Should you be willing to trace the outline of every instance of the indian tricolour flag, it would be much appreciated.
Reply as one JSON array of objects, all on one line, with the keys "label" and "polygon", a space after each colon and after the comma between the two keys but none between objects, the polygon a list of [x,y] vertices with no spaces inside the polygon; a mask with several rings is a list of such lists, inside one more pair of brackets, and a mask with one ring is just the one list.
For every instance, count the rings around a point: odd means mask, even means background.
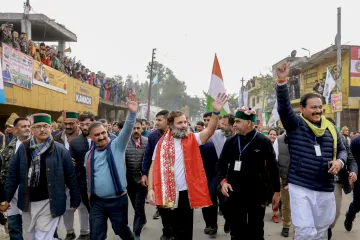
[{"label": "indian tricolour flag", "polygon": [[[207,101],[206,111],[208,112],[212,112],[213,110],[212,105],[212,101],[215,100],[219,93],[226,93],[226,89],[225,89],[222,75],[218,59],[215,53],[215,56],[213,66],[211,79],[209,88],[208,92]],[[231,112],[230,111],[228,103],[226,103],[220,113],[221,117],[222,116]]]}]

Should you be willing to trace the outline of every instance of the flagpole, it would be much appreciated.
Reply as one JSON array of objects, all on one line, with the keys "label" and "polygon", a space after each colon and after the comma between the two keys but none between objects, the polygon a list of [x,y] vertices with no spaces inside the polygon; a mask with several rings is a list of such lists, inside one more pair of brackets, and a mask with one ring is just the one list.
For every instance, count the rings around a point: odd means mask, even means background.
[{"label": "flagpole", "polygon": [[[341,85],[342,81],[341,79],[342,71],[339,69],[342,69],[341,60],[341,8],[340,6],[337,10],[337,33],[336,37],[337,53],[337,65],[339,77],[337,81],[338,81],[338,87],[340,90],[341,93],[342,86]],[[339,130],[341,126],[340,120],[341,122],[341,112],[337,112],[336,115],[336,126]]]}]

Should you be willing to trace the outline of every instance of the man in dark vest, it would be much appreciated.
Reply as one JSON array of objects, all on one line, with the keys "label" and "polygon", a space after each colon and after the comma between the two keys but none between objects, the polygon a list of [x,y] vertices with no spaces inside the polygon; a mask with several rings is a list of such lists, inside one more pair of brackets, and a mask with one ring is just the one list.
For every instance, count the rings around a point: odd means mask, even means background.
[{"label": "man in dark vest", "polygon": [[143,163],[144,155],[145,150],[148,143],[148,139],[141,135],[142,129],[142,125],[141,120],[136,120],[132,133],[132,137],[128,143],[125,154],[126,168],[126,174],[128,186],[127,187],[129,197],[134,210],[135,211],[133,225],[133,231],[135,235],[135,239],[140,239],[140,234],[144,226],[147,222],[145,212],[145,201],[147,193],[147,189],[141,185],[141,172]]}]

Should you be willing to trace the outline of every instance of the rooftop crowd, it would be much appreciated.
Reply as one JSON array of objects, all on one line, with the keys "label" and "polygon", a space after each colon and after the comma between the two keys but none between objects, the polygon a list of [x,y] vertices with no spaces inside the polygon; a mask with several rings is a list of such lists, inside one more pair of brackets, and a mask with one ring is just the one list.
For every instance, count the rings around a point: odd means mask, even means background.
[{"label": "rooftop crowd", "polygon": [[120,104],[121,100],[125,101],[125,99],[128,95],[128,90],[125,82],[121,81],[117,82],[112,79],[106,77],[106,75],[100,71],[96,73],[89,70],[86,66],[82,64],[80,60],[76,61],[76,57],[72,58],[64,55],[67,52],[71,52],[71,49],[69,48],[63,52],[57,50],[56,46],[50,46],[45,44],[44,42],[36,43],[29,39],[26,33],[21,32],[20,34],[13,29],[13,25],[8,23],[0,25],[0,42],[7,44],[19,51],[30,56],[35,60],[41,63],[64,73],[71,77],[94,86],[100,88],[100,97],[105,100],[114,102]]}]

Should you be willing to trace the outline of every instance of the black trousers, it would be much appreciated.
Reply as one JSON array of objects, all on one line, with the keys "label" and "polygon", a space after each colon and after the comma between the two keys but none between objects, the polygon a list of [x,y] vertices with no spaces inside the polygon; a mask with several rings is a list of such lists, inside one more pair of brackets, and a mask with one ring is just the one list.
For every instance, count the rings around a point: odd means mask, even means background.
[{"label": "black trousers", "polygon": [[248,195],[249,199],[244,201],[243,197],[234,197],[230,196],[229,200],[230,208],[231,234],[233,240],[245,240],[249,239],[254,240],[264,240],[264,218],[266,207],[265,203],[262,203],[256,199],[250,199],[252,195]]},{"label": "black trousers", "polygon": [[87,181],[85,176],[78,176],[77,179],[80,193],[81,199],[86,208],[87,208],[88,212],[89,214],[90,212],[90,207],[88,195],[87,188]]},{"label": "black trousers", "polygon": [[179,193],[178,208],[174,209],[169,212],[170,219],[170,223],[174,239],[177,240],[192,240],[193,238],[193,209],[191,209],[188,197],[188,192],[186,191],[180,191]]},{"label": "black trousers", "polygon": [[164,208],[158,208],[159,213],[161,217],[163,228],[163,235],[169,238],[172,236],[172,231],[170,221],[171,223],[171,212],[172,210]]},{"label": "black trousers", "polygon": [[215,190],[215,193],[211,195],[212,204],[214,205],[208,207],[202,208],[202,212],[204,221],[205,221],[206,227],[217,228],[217,224],[218,208],[217,193]]}]

